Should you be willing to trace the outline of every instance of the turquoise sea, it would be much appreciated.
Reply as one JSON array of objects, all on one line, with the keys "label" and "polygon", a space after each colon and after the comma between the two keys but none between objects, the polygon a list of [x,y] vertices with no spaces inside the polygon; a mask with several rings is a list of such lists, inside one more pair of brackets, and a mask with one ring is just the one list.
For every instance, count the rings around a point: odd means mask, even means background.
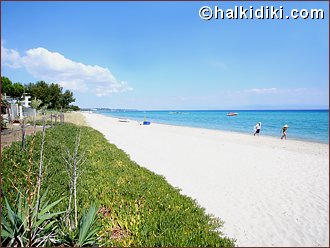
[{"label": "turquoise sea", "polygon": [[[282,125],[288,124],[287,138],[290,139],[304,140],[325,143],[329,143],[329,110],[230,110],[226,111],[222,110],[184,110],[152,111],[122,110],[98,109],[94,112],[108,116],[121,117],[139,121],[143,121],[145,117],[148,121],[167,124],[221,130],[225,130],[253,134],[253,127],[258,122],[262,122],[262,127],[260,135],[274,136],[280,138]],[[236,116],[230,117],[226,115],[229,112],[234,112],[239,114]]]}]

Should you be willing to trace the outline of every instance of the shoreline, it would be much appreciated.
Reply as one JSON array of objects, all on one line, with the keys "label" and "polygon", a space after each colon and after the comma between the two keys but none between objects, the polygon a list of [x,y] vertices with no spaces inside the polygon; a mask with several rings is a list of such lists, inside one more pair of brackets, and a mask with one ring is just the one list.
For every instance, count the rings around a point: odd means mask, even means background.
[{"label": "shoreline", "polygon": [[[184,127],[199,128],[203,129],[219,131],[236,133],[241,134],[253,134],[253,132],[248,132],[232,130],[228,130],[213,128],[183,124],[174,124],[162,122],[152,121],[153,124],[157,124],[175,126]],[[298,141],[316,143],[329,145],[329,139],[325,140],[312,139],[297,137],[293,136],[292,138],[290,135],[290,129],[289,132],[289,136],[288,140],[294,140]],[[130,119],[129,117],[123,116],[115,116],[91,111],[88,111],[88,112],[101,115],[106,116],[113,118],[122,118],[127,119],[131,121],[142,122],[141,119]],[[261,136],[268,137],[279,138],[280,140],[281,134],[280,131],[278,135],[272,134],[264,134],[263,130],[261,130]],[[298,110],[286,110],[289,111],[300,111]],[[283,111],[281,110],[270,110],[273,111]],[[307,110],[301,110],[304,111],[309,111]],[[319,110],[322,111],[327,111],[325,110]],[[261,112],[264,110],[260,110]],[[316,110],[312,110],[310,111],[314,111]],[[249,111],[251,110],[246,110]],[[166,112],[168,111],[163,111]]]},{"label": "shoreline", "polygon": [[[157,124],[158,125],[163,125],[177,127],[182,127],[198,129],[202,129],[216,131],[228,133],[239,134],[250,136],[252,135],[253,137],[253,132],[250,133],[241,131],[234,131],[219,129],[210,128],[204,127],[190,126],[177,124],[173,124],[158,122],[151,122],[151,125]],[[329,140],[324,142],[317,140],[313,140],[293,137],[293,138],[290,137],[286,140],[282,140],[285,141],[289,141],[305,142],[319,144],[329,145]],[[92,114],[99,115],[116,119],[127,119],[128,121],[135,122],[139,123],[142,122],[137,120],[128,118],[123,116],[124,117],[105,115],[100,113],[96,113],[91,111],[81,111],[81,113],[88,113]],[[276,140],[280,140],[281,133],[280,132],[278,136],[264,134],[261,132],[262,133],[258,136],[261,137],[272,138]],[[276,110],[271,110],[274,111],[278,111]],[[291,111],[295,111],[297,110],[293,110]],[[292,110],[287,110],[290,111]]]},{"label": "shoreline", "polygon": [[173,186],[181,189],[181,193],[189,196],[196,200],[210,214],[214,214],[225,222],[223,230],[224,235],[237,239],[237,246],[328,246],[329,242],[329,145],[304,141],[290,140],[282,140],[271,137],[254,137],[253,135],[191,127],[169,125],[153,123],[149,126],[139,125],[137,121],[119,122],[119,118],[106,116],[94,113],[83,113],[90,126],[103,133],[108,141],[126,152],[134,162],[164,177]]}]

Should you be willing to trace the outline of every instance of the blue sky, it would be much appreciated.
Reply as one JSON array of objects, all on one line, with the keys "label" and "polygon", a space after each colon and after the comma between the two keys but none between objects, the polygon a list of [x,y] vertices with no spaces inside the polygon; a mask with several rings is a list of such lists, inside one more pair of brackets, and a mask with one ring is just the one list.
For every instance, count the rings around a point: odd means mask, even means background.
[{"label": "blue sky", "polygon": [[[61,84],[64,88],[72,90],[80,107],[98,107],[144,109],[287,109],[329,108],[329,15],[327,2],[245,2],[1,2],[1,73],[15,82],[27,83],[42,80]],[[246,7],[275,6],[283,6],[286,12],[294,8],[301,9],[322,8],[325,12],[325,20],[216,20],[204,21],[199,16],[198,11],[203,5],[211,6],[217,5],[223,9],[232,8],[237,5]]]}]

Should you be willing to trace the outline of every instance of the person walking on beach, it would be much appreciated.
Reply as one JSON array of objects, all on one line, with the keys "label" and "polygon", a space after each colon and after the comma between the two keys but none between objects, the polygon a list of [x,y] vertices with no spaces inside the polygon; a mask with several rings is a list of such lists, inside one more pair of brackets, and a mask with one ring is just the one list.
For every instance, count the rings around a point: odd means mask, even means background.
[{"label": "person walking on beach", "polygon": [[282,140],[283,138],[286,139],[286,133],[288,127],[289,127],[287,124],[283,126],[282,131],[283,134],[281,138]]},{"label": "person walking on beach", "polygon": [[258,137],[261,129],[261,122],[259,122],[255,125],[254,129],[255,133],[254,132],[254,137],[257,133]]}]

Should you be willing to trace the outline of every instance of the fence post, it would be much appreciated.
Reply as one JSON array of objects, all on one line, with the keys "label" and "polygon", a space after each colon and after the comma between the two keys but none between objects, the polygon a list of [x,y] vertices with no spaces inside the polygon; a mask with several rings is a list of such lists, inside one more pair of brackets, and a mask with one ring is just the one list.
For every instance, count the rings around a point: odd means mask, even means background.
[{"label": "fence post", "polygon": [[43,112],[42,115],[42,119],[43,129],[43,133],[45,130],[45,124],[46,126],[45,119],[45,112]]},{"label": "fence post", "polygon": [[51,113],[50,117],[51,123],[51,129],[53,126],[53,115]]},{"label": "fence post", "polygon": [[7,107],[8,119],[9,123],[12,123],[13,119],[12,121],[11,111],[11,109],[8,104]]},{"label": "fence post", "polygon": [[25,128],[24,123],[24,119],[23,117],[21,126],[22,130],[22,149],[25,150]]},{"label": "fence post", "polygon": [[34,110],[33,117],[34,133],[35,135],[36,131],[36,109],[32,109]]},{"label": "fence post", "polygon": [[55,126],[57,123],[57,114],[55,114],[54,118],[55,116]]}]

